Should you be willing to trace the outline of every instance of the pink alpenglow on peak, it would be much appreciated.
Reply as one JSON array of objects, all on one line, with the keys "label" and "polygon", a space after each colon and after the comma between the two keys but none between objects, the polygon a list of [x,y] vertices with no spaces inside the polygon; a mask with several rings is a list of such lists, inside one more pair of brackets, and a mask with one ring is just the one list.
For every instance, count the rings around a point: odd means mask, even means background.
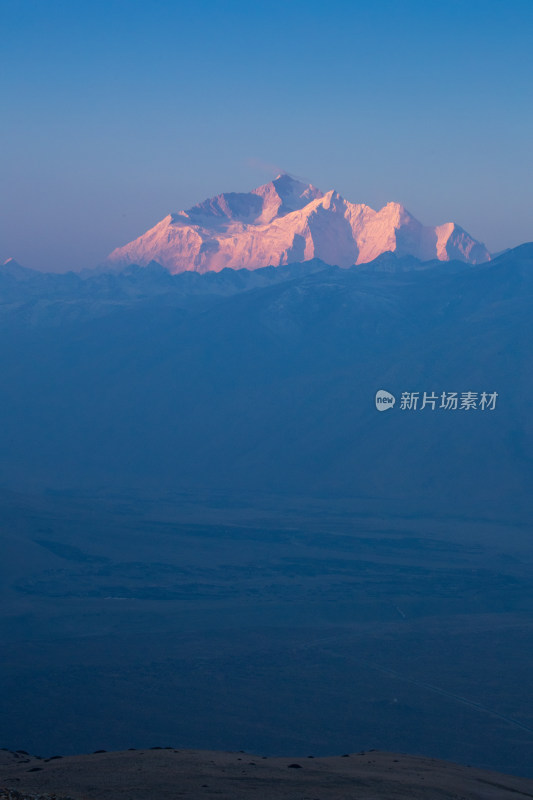
[{"label": "pink alpenglow on peak", "polygon": [[187,210],[169,215],[137,239],[115,250],[108,256],[107,264],[119,267],[134,264],[144,266],[155,260],[172,273],[219,271],[228,267],[253,269],[271,265],[276,266],[318,258],[329,264],[344,267],[370,262],[386,251],[413,256],[423,261],[434,259],[445,261],[456,259],[475,265],[491,259],[486,247],[453,222],[434,227],[424,226],[398,203],[389,203],[377,211],[366,205],[350,203],[334,190],[325,193],[286,174],[280,174],[272,181],[248,193],[225,193],[209,199]]}]

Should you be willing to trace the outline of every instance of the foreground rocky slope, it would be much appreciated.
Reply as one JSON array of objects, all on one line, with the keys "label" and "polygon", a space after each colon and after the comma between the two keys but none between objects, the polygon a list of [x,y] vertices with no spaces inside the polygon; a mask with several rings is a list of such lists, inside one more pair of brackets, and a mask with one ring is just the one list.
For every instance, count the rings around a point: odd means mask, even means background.
[{"label": "foreground rocky slope", "polygon": [[222,800],[291,800],[295,798],[323,800],[406,800],[516,800],[521,797],[533,797],[533,780],[511,776],[420,757],[371,751],[326,758],[265,758],[244,753],[181,750],[156,748],[149,750],[102,753],[45,760],[23,754],[4,751],[0,755],[0,798],[10,800],[144,800],[150,799],[169,800],[181,797],[193,800],[216,796]]}]

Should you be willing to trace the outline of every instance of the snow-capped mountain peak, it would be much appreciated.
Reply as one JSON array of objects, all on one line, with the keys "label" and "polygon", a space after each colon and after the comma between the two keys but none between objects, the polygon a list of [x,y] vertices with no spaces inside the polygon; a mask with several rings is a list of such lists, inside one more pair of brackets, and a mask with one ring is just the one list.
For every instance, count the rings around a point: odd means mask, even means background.
[{"label": "snow-capped mountain peak", "polygon": [[250,269],[318,258],[327,263],[345,267],[368,262],[387,251],[414,256],[422,260],[438,259],[443,260],[458,259],[474,264],[491,259],[488,250],[453,222],[435,227],[424,226],[399,203],[391,201],[377,211],[366,205],[351,203],[334,190],[324,193],[309,183],[305,183],[287,173],[281,173],[270,182],[248,192],[228,192],[208,199],[186,210],[169,215],[137,239],[113,251],[108,258],[107,264],[121,266],[134,263],[143,266],[153,261],[159,262],[171,272],[220,270],[226,267]]}]

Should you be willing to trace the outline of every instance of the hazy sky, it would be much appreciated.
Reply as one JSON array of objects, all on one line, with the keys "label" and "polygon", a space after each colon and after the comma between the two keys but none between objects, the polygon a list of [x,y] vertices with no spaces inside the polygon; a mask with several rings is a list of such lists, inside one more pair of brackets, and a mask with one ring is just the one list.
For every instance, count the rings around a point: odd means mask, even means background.
[{"label": "hazy sky", "polygon": [[325,191],[333,187],[349,200],[379,207],[391,199],[402,203],[425,224],[455,220],[494,251],[533,239],[533,5],[532,1],[356,2],[352,0],[261,2],[198,0],[188,2],[1,0],[0,11],[2,38],[0,157],[1,206],[0,260],[12,255],[27,266],[60,270],[95,266],[112,248],[130,241],[167,214],[223,191],[246,191],[271,179],[281,168],[310,181]]}]

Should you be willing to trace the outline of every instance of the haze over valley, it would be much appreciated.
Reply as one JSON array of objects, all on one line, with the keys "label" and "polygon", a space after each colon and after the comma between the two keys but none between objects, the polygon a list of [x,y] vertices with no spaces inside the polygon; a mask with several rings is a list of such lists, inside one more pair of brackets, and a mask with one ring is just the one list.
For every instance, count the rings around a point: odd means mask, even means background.
[{"label": "haze over valley", "polygon": [[[2,684],[6,687],[0,737],[12,747],[48,755],[166,744],[300,756],[369,749],[404,750],[529,776],[533,726],[531,695],[531,414],[531,345],[532,245],[524,245],[480,265],[386,253],[370,263],[342,269],[317,260],[266,268],[173,274],[158,264],[85,274],[45,275],[9,262],[0,272],[1,442],[2,518]],[[474,406],[440,407],[442,393],[475,393]],[[375,405],[376,391],[385,389],[397,398],[395,406],[381,415]],[[403,392],[419,394],[418,407],[401,407]],[[481,405],[482,393],[497,393],[494,408]],[[500,677],[507,662],[513,665],[503,685]],[[439,401],[422,407],[424,392]]]}]

